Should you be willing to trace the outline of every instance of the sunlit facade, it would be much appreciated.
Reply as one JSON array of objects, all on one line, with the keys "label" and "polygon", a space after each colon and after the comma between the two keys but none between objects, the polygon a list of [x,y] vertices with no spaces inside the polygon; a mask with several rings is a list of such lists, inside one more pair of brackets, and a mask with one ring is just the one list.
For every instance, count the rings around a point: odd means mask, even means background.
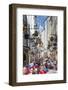
[{"label": "sunlit facade", "polygon": [[[24,57],[23,55],[24,59],[23,57],[24,63],[24,65],[28,64],[32,62],[37,62],[37,60],[39,60],[41,54],[42,57],[44,53],[48,51],[48,46],[50,41],[50,37],[53,35],[56,35],[57,33],[57,17],[53,16],[54,17],[51,16],[45,17],[44,22],[42,24],[42,25],[38,25],[37,27],[37,23],[39,23],[35,20],[39,17],[37,16],[27,15],[23,15],[24,19],[23,20],[23,44],[24,52],[23,50],[24,55],[23,53]],[[52,44],[50,48],[54,46]],[[42,26],[43,24],[45,25],[43,26]],[[34,58],[33,56],[34,54]],[[44,61],[43,59],[42,61]]]}]

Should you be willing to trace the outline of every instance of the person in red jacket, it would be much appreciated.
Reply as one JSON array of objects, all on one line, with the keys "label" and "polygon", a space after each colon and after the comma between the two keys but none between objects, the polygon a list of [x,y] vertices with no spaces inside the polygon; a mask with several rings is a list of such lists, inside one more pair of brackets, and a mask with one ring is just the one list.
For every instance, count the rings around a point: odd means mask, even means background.
[{"label": "person in red jacket", "polygon": [[23,73],[24,75],[28,75],[29,74],[29,70],[28,67],[24,67],[23,69]]},{"label": "person in red jacket", "polygon": [[48,72],[44,71],[44,68],[42,64],[40,67],[39,74],[46,74]]}]

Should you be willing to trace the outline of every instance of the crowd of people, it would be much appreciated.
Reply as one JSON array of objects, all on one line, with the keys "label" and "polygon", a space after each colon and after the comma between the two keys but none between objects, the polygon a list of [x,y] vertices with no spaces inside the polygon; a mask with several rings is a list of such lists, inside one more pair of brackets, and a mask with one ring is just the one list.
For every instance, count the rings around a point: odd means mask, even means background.
[{"label": "crowd of people", "polygon": [[[56,59],[57,53],[54,52],[51,52],[51,53],[50,52],[48,56],[44,55],[44,58],[43,57],[40,59],[38,61],[37,60],[36,61],[33,61],[30,63],[26,65],[23,67],[23,73],[24,75],[29,75],[29,74],[46,74],[49,73],[51,71],[52,74],[54,70],[56,72],[57,71],[57,59]],[[41,59],[43,62],[40,62]],[[34,57],[35,57],[35,56]],[[44,59],[45,59],[45,60]],[[37,62],[36,62],[37,61]]]}]

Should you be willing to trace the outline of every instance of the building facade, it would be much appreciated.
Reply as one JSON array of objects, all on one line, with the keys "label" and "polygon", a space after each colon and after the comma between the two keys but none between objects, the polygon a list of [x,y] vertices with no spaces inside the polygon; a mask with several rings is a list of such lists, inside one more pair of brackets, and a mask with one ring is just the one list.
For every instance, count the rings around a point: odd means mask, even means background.
[{"label": "building facade", "polygon": [[[55,16],[49,16],[45,19],[43,23],[45,24],[44,28],[43,29],[41,28],[37,28],[37,24],[36,19],[37,17],[36,16],[28,15],[23,15],[23,61],[24,65],[26,65],[32,62],[36,62],[40,60],[40,55],[42,57],[45,52],[47,52],[48,48],[50,50],[52,48],[54,48],[58,45],[56,43],[58,42],[55,40],[52,41],[52,39],[56,39],[57,33],[57,17]],[[41,29],[43,30],[38,30]],[[39,27],[41,27],[40,25]]]}]

